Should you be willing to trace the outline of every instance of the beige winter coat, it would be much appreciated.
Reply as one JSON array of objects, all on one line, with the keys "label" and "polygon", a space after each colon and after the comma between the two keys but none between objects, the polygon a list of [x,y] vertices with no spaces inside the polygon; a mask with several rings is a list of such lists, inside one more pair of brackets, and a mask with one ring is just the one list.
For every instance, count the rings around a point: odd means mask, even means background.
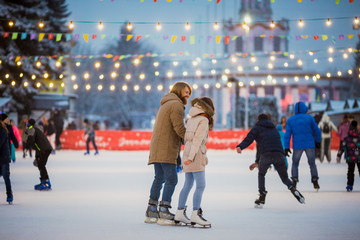
[{"label": "beige winter coat", "polygon": [[185,133],[184,118],[184,105],[182,101],[176,94],[172,93],[168,93],[161,99],[160,103],[161,105],[157,114],[155,124],[152,135],[150,145],[149,165],[155,163],[167,163],[176,164],[181,144],[181,139],[184,138]]},{"label": "beige winter coat", "polygon": [[195,103],[195,105],[190,109],[189,114],[191,117],[187,122],[186,127],[186,131],[184,141],[185,141],[185,145],[183,153],[182,161],[191,160],[192,162],[188,165],[183,164],[183,172],[194,172],[205,171],[205,167],[208,163],[208,159],[206,153],[207,151],[206,144],[208,140],[209,128],[209,121],[207,117],[198,115],[205,112],[199,104]]}]

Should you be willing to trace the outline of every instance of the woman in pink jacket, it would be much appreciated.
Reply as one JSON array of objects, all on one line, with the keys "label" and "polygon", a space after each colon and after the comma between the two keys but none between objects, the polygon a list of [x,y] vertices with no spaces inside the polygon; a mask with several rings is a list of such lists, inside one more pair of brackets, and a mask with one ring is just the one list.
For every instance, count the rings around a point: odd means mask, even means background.
[{"label": "woman in pink jacket", "polygon": [[[208,138],[209,130],[211,130],[213,126],[214,105],[211,99],[207,97],[199,97],[201,98],[196,98],[191,101],[191,108],[188,114],[191,116],[186,125],[186,131],[184,139],[185,145],[183,156],[183,170],[185,173],[185,183],[180,193],[179,200],[178,209],[175,215],[175,223],[181,222],[185,224],[189,224],[193,225],[198,224],[205,227],[211,227],[211,223],[202,217],[202,209],[200,208],[202,196],[205,188],[205,167],[208,163],[208,159],[206,155],[207,150],[206,145]],[[186,215],[186,203],[189,193],[193,186],[194,180],[196,183],[196,189],[193,198],[193,210],[190,220]]]}]

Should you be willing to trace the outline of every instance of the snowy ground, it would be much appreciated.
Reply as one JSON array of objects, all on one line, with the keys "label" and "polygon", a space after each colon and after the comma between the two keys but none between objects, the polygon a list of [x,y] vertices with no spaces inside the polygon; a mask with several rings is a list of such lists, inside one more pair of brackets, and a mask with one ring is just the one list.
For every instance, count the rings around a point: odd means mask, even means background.
[{"label": "snowy ground", "polygon": [[[300,181],[298,188],[306,198],[306,205],[300,205],[281,182],[275,171],[269,171],[266,180],[268,193],[266,204],[263,209],[255,209],[252,204],[257,196],[257,171],[250,172],[247,167],[255,158],[255,152],[246,150],[241,156],[232,151],[213,151],[208,151],[209,163],[206,174],[207,185],[203,198],[204,217],[212,222],[213,227],[209,229],[192,229],[185,227],[166,227],[143,222],[153,175],[153,166],[147,166],[148,152],[102,151],[99,156],[83,156],[83,151],[59,151],[55,156],[51,155],[48,164],[48,169],[54,190],[47,192],[33,191],[33,185],[38,183],[39,172],[32,164],[30,158],[22,159],[21,152],[17,152],[17,162],[11,165],[11,177],[14,194],[14,205],[8,205],[5,201],[5,188],[2,177],[0,181],[0,240],[23,239],[52,240],[81,239],[189,239],[315,239],[360,239],[360,179],[356,173],[354,191],[350,193],[345,191],[347,166],[344,162],[340,164],[318,163],[320,190],[317,194],[313,189],[310,179],[309,168],[304,155],[300,165]],[[184,174],[179,174],[179,183],[173,196],[173,212],[177,206],[178,196],[184,181]],[[193,204],[189,201],[189,215]],[[335,152],[333,152],[333,162],[335,159]]]}]

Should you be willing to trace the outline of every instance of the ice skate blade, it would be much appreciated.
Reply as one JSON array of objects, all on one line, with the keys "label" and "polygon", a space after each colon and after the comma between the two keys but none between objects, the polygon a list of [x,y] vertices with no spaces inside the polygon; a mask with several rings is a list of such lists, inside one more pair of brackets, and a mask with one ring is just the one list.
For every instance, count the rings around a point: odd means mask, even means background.
[{"label": "ice skate blade", "polygon": [[207,224],[203,225],[194,223],[192,222],[190,226],[190,228],[195,228],[206,229],[211,228],[211,224]]},{"label": "ice skate blade", "polygon": [[165,219],[161,218],[159,218],[157,222],[157,224],[164,226],[174,226],[175,224],[174,220]]},{"label": "ice skate blade", "polygon": [[146,217],[144,221],[146,223],[151,223],[149,224],[156,223],[157,223],[158,219],[159,218],[150,217]]},{"label": "ice skate blade", "polygon": [[187,223],[180,221],[174,220],[175,224],[175,226],[190,226],[191,224],[192,223]]},{"label": "ice skate blade", "polygon": [[262,209],[264,204],[255,204],[255,206],[253,207],[260,209]]}]

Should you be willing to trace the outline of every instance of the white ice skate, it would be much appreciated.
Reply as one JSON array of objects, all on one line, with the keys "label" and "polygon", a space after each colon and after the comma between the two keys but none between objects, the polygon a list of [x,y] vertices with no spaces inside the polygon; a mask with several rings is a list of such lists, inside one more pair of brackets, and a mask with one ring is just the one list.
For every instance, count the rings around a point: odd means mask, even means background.
[{"label": "white ice skate", "polygon": [[186,226],[191,224],[191,222],[189,218],[187,217],[186,212],[186,207],[185,209],[177,210],[176,215],[175,213],[174,221],[177,226],[181,226],[185,225]]},{"label": "white ice skate", "polygon": [[202,212],[203,212],[201,208],[199,210],[195,210],[193,211],[190,219],[191,223],[191,227],[197,227],[196,224],[200,225],[203,228],[211,228],[211,223],[202,217]]}]

